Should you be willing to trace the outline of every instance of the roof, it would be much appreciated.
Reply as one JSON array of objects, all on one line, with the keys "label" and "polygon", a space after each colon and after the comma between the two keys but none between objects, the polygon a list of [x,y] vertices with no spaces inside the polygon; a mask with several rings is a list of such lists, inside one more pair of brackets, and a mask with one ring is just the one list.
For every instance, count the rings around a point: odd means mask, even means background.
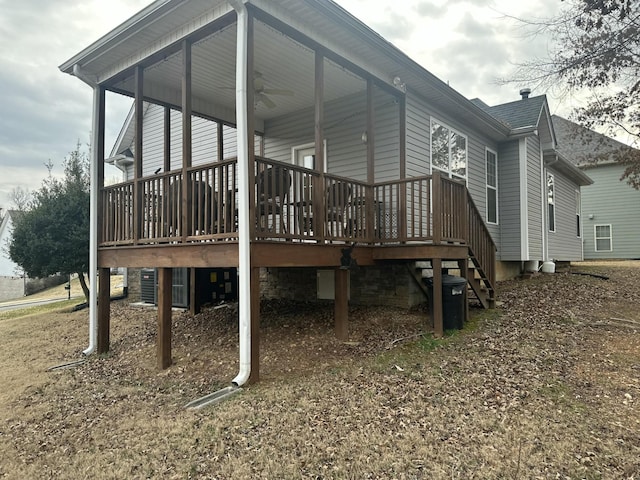
[{"label": "roof", "polygon": [[[193,79],[193,91],[200,99],[193,112],[234,123],[235,101],[233,90],[228,88],[235,71],[235,29],[213,30],[211,26],[221,18],[235,22],[235,14],[226,0],[158,0],[61,65],[61,71],[78,76],[91,85],[93,80],[126,94],[132,94],[131,67],[148,59],[161,59],[145,76],[145,82],[153,82],[163,89],[166,98],[146,98],[170,105],[180,95],[166,88],[179,83],[179,40],[193,34],[206,40],[196,44],[200,60],[207,59],[207,77]],[[495,140],[503,140],[510,132],[505,125],[436,77],[341,7],[331,0],[242,0],[246,4],[264,17],[301,32],[310,42],[336,54],[354,66],[370,73],[393,89],[399,86],[418,93],[438,107],[449,112]],[[263,73],[266,81],[280,89],[295,90],[297,95],[279,99],[278,108],[256,110],[257,119],[283,115],[301,108],[300,100],[313,94],[313,57],[299,57],[304,50],[283,39],[282,35],[261,24],[256,31],[256,60],[263,61],[254,68]],[[330,100],[346,94],[353,77],[331,77],[341,72],[333,68],[325,68],[325,99]],[[217,43],[206,41],[212,30]],[[305,65],[311,58],[310,69]]]},{"label": "roof", "polygon": [[582,167],[593,167],[596,163],[601,164],[609,164],[616,163],[621,153],[635,150],[627,145],[612,138],[580,125],[557,115],[553,115],[552,119],[558,139],[558,146],[556,150],[575,165]]},{"label": "roof", "polygon": [[11,220],[16,218],[16,217],[22,213],[21,211],[17,210],[6,210],[3,219],[1,223],[0,221],[0,237],[2,237],[5,232],[5,229],[7,229],[9,224]]},{"label": "roof", "polygon": [[542,111],[546,103],[546,95],[526,98],[511,102],[494,106],[490,106],[478,99],[470,100],[475,104],[494,117],[510,127],[513,130],[531,128],[537,127],[539,122]]}]

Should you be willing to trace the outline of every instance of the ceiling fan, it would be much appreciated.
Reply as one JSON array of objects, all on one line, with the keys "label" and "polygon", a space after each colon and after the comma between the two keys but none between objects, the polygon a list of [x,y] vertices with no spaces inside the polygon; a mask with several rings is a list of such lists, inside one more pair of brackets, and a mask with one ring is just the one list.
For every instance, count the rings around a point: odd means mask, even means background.
[{"label": "ceiling fan", "polygon": [[276,108],[276,103],[268,95],[292,96],[295,95],[293,91],[287,89],[267,88],[266,89],[262,73],[258,71],[254,71],[254,105],[257,107],[260,102],[268,108]]},{"label": "ceiling fan", "polygon": [[[269,96],[294,96],[294,91],[286,89],[268,88],[265,85],[262,73],[254,70],[253,80],[254,84],[254,107],[257,107],[261,103],[270,109],[276,107],[277,105]],[[224,89],[235,89],[235,87],[221,87]]]}]

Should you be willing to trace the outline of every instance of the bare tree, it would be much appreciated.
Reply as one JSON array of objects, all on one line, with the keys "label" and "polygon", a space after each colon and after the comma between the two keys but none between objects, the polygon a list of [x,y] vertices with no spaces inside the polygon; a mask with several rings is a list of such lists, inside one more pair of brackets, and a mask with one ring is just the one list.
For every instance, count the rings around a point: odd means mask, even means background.
[{"label": "bare tree", "polygon": [[[548,57],[536,59],[520,64],[513,77],[504,81],[543,88],[564,88],[567,93],[588,93],[588,105],[573,111],[573,118],[586,128],[599,130],[611,136],[618,136],[625,132],[632,146],[640,146],[640,0],[564,0],[562,9],[557,17],[538,20],[520,20],[535,34],[549,35],[552,40]],[[640,152],[631,148],[620,148],[617,152],[606,153],[627,167],[622,177],[636,188],[640,188]],[[594,141],[585,136],[584,142]]]},{"label": "bare tree", "polygon": [[31,199],[31,194],[28,189],[24,189],[18,185],[12,189],[9,194],[9,198],[11,202],[13,208],[20,211],[24,211],[28,209]]}]

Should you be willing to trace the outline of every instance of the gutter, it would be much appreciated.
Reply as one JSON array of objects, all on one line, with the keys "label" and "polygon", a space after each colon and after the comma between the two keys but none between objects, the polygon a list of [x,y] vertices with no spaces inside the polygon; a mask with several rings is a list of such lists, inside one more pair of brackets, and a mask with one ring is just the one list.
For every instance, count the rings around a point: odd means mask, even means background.
[{"label": "gutter", "polygon": [[73,75],[92,87],[93,93],[92,132],[90,170],[90,211],[89,254],[90,254],[88,275],[89,279],[89,345],[82,353],[88,355],[95,352],[97,344],[97,287],[98,277],[97,273],[98,227],[97,223],[98,189],[98,153],[96,147],[98,145],[99,129],[100,90],[96,78],[86,74],[78,64],[73,64]]}]

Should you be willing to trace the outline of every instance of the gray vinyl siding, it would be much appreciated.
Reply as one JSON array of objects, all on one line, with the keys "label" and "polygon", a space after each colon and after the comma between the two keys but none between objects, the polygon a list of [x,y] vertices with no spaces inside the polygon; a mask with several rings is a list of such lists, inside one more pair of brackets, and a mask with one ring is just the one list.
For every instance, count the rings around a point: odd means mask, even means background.
[{"label": "gray vinyl siding", "polygon": [[407,95],[406,104],[406,137],[407,176],[410,177],[426,175],[430,173],[430,167],[429,163],[430,155],[430,115],[426,103],[414,95]]},{"label": "gray vinyl siding", "polygon": [[[576,218],[576,192],[580,188],[576,183],[562,174],[549,167],[548,172],[554,175],[555,189],[555,210],[556,232],[548,232],[548,259],[564,261],[575,261],[582,260],[582,239],[577,237]],[[549,213],[545,211],[545,216]]]},{"label": "gray vinyl siding", "polygon": [[[367,148],[361,139],[366,129],[366,95],[362,93],[339,101],[327,103],[324,111],[325,121],[324,135],[327,145],[327,173],[365,181],[367,176],[366,158]],[[375,142],[375,181],[382,181],[399,178],[399,108],[392,97],[378,92],[375,98],[375,117],[376,121]],[[277,119],[265,121],[265,156],[272,159],[287,162],[291,161],[291,147],[314,143],[314,109],[306,109]]]},{"label": "gray vinyl siding", "polygon": [[[151,175],[164,165],[164,107],[150,103],[145,112],[143,120],[143,176]],[[192,116],[192,165],[196,166],[216,161],[218,157],[218,144],[217,135],[218,123],[198,116]],[[171,170],[182,168],[182,113],[176,110],[171,110],[171,127],[170,152]],[[229,159],[237,156],[237,140],[235,127],[223,124],[223,159]],[[260,152],[261,137],[257,134],[255,139],[256,153]],[[129,166],[127,170],[127,178],[133,178],[133,166]],[[135,146],[131,145],[132,151]]]},{"label": "gray vinyl siding", "polygon": [[543,230],[542,193],[543,185],[542,178],[540,142],[537,136],[527,137],[527,200],[528,222],[529,254],[529,259],[534,260],[543,260]]},{"label": "gray vinyl siding", "polygon": [[[467,186],[476,206],[485,220],[486,218],[486,186],[485,163],[485,150],[487,146],[497,152],[497,145],[490,140],[479,135],[445,113],[430,108],[426,102],[414,95],[409,95],[407,99],[407,141],[406,145],[407,157],[407,176],[414,176],[424,175],[430,173],[430,121],[432,117],[444,123],[467,137]],[[494,226],[489,228],[496,245],[500,243],[498,237],[498,228]]]},{"label": "gray vinyl siding", "polygon": [[504,261],[521,261],[521,229],[520,224],[521,220],[520,173],[519,150],[519,141],[515,140],[501,145],[498,151],[498,206],[500,235],[494,238],[498,247],[498,259]]},{"label": "gray vinyl siding", "polygon": [[[593,184],[582,188],[582,217],[585,259],[640,259],[640,195],[640,191],[634,189],[625,182],[619,180],[623,172],[623,167],[618,165],[600,165],[595,168],[591,168],[585,171],[594,182]],[[612,239],[612,252],[596,252],[594,225],[611,225]]]}]

